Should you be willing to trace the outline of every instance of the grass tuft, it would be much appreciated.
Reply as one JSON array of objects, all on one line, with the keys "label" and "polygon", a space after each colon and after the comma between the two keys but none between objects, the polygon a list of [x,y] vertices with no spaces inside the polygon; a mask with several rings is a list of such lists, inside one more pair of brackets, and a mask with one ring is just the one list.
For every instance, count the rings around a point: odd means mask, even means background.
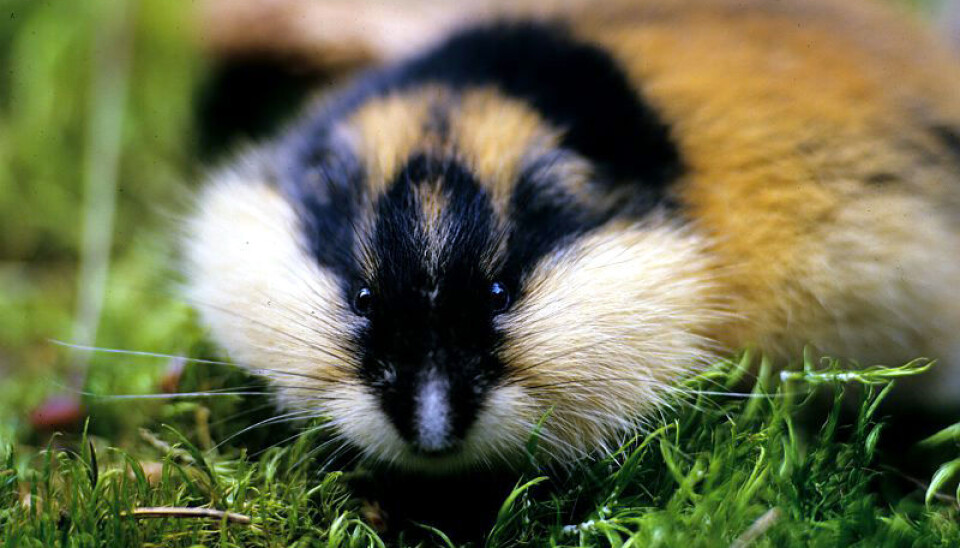
[{"label": "grass tuft", "polygon": [[[0,458],[0,544],[7,546],[195,546],[381,546],[388,540],[404,546],[424,542],[452,545],[469,540],[475,545],[508,546],[529,543],[562,546],[613,546],[956,545],[960,540],[956,499],[935,494],[958,469],[954,460],[938,472],[925,495],[919,489],[888,498],[880,487],[885,478],[876,458],[883,425],[877,418],[879,404],[906,370],[918,374],[925,367],[868,368],[851,377],[836,359],[782,375],[759,375],[750,397],[728,397],[706,391],[742,374],[743,362],[722,364],[688,386],[699,395],[655,429],[631,440],[607,458],[579,463],[572,472],[529,471],[519,478],[482,536],[455,539],[433,523],[393,523],[383,538],[361,516],[363,502],[351,491],[349,477],[362,471],[322,471],[303,459],[324,441],[323,429],[307,425],[293,442],[266,447],[256,458],[249,456],[246,442],[205,450],[197,446],[197,426],[186,419],[151,434],[156,439],[124,449],[112,448],[104,438],[83,433],[76,441],[56,436],[46,448],[32,454],[5,447]],[[818,415],[814,429],[797,423],[804,410]],[[933,441],[953,440],[954,427]],[[470,493],[461,493],[459,503],[469,507]],[[865,389],[852,390],[866,378]]]}]

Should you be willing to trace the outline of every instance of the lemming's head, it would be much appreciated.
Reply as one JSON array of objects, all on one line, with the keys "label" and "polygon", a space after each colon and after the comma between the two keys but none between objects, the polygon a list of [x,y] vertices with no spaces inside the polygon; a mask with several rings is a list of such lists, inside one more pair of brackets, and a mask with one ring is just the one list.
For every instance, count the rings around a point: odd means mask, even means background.
[{"label": "lemming's head", "polygon": [[[678,382],[708,356],[705,330],[713,318],[702,245],[671,213],[665,190],[677,171],[677,158],[661,128],[610,127],[607,134],[556,115],[575,104],[543,105],[531,94],[511,93],[511,86],[476,82],[439,83],[432,78],[389,87],[374,79],[332,99],[290,133],[223,170],[202,194],[188,244],[190,294],[216,338],[238,362],[271,370],[281,400],[293,410],[328,417],[335,433],[373,458],[415,468],[440,470],[516,459],[541,420],[540,445],[548,456],[565,461],[609,446],[671,396]],[[634,132],[650,140],[648,155],[629,165],[617,160],[618,141]],[[631,109],[636,99],[632,92],[591,99],[606,102],[576,109]]]}]

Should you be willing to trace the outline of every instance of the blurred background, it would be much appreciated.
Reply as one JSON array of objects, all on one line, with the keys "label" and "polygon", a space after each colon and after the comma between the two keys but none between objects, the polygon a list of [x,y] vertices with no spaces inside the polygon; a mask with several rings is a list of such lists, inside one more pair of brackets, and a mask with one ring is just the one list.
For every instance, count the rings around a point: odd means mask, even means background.
[{"label": "blurred background", "polygon": [[[209,355],[192,314],[177,296],[176,237],[179,215],[189,207],[191,190],[201,181],[204,167],[215,163],[237,143],[263,136],[297,108],[303,97],[380,54],[378,49],[401,53],[426,38],[414,26],[395,36],[364,25],[354,27],[376,38],[372,44],[332,24],[317,31],[329,31],[328,43],[307,57],[293,39],[276,55],[249,54],[271,39],[270,33],[258,33],[257,13],[231,8],[230,2],[172,2],[168,0],[121,0],[69,1],[0,0],[0,409],[0,443],[23,439],[44,422],[78,422],[77,416],[31,418],[31,410],[56,395],[97,406],[79,393],[128,394],[156,392],[179,363],[172,359],[79,351],[50,341],[179,355]],[[950,0],[914,0],[907,3],[959,38],[960,7]],[[100,424],[119,435],[152,409],[120,402],[102,406]],[[365,14],[401,16],[438,28],[444,17],[417,3],[399,10],[393,1],[356,8]],[[352,19],[355,3],[315,3]],[[235,19],[223,27],[217,25],[223,17]],[[251,26],[247,35],[243,17]]]},{"label": "blurred background", "polygon": [[[51,344],[51,339],[107,346],[181,353],[197,336],[188,309],[174,297],[172,221],[187,188],[197,179],[196,103],[204,72],[209,68],[199,51],[197,18],[194,4],[157,1],[100,0],[89,2],[43,2],[3,0],[0,4],[0,217],[0,442],[25,433],[30,411],[50,395],[82,389],[119,393],[150,391],[163,366],[156,360],[106,360]],[[89,360],[90,378],[83,376]]]}]

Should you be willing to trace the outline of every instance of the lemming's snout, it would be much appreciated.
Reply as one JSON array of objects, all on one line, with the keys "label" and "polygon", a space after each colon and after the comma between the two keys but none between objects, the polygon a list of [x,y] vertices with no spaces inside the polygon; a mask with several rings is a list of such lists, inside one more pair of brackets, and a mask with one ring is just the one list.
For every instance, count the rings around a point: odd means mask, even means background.
[{"label": "lemming's snout", "polygon": [[394,386],[383,391],[381,398],[384,410],[395,428],[414,451],[427,455],[440,455],[456,451],[473,423],[479,406],[476,391],[446,371],[435,368],[409,372],[406,379],[396,378]]}]

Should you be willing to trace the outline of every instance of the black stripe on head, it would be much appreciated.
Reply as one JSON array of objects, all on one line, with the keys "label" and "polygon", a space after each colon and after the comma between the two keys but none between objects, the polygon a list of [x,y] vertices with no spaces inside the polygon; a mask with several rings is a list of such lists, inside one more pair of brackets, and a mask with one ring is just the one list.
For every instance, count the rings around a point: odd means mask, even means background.
[{"label": "black stripe on head", "polygon": [[599,47],[577,40],[560,25],[541,22],[504,22],[473,28],[455,35],[442,45],[402,66],[392,74],[385,86],[396,89],[431,82],[441,83],[457,88],[493,85],[506,95],[528,102],[547,122],[566,131],[563,144],[602,167],[616,180],[626,179],[661,188],[671,183],[682,170],[679,152],[671,140],[668,129],[651,107],[646,103],[610,54]]},{"label": "black stripe on head", "polygon": [[296,209],[305,240],[312,255],[321,265],[334,271],[344,279],[351,279],[357,276],[359,269],[357,258],[357,219],[368,199],[364,182],[366,175],[362,165],[347,145],[337,140],[328,130],[319,134],[293,133],[274,152],[280,159],[279,187]]},{"label": "black stripe on head", "polygon": [[[469,170],[455,161],[439,159],[423,154],[414,154],[400,171],[386,193],[379,200],[376,207],[377,222],[370,254],[377,262],[376,283],[386,292],[408,293],[407,289],[436,283],[468,285],[486,276],[483,257],[488,256],[496,240],[494,233],[494,212],[488,196]],[[415,188],[438,181],[444,201],[440,222],[427,235],[422,218],[422,212]],[[427,255],[440,256],[439,271],[434,279],[427,279]],[[439,239],[444,243],[437,249],[432,249]]]},{"label": "black stripe on head", "polygon": [[[634,194],[626,201],[610,200],[605,189],[583,189],[575,195],[557,179],[564,177],[564,163],[577,161],[573,154],[567,151],[556,150],[530,163],[522,172],[514,190],[509,206],[512,225],[508,240],[506,261],[501,276],[512,288],[519,289],[523,278],[549,252],[619,215],[630,214],[632,209],[638,209],[645,213],[653,207],[652,198],[641,193]],[[594,179],[583,183],[589,186],[605,186],[602,181]],[[631,202],[638,203],[637,207],[632,206]]]},{"label": "black stripe on head", "polygon": [[[416,444],[422,442],[422,424],[438,417],[424,419],[419,413],[418,400],[427,385],[443,386],[443,405],[447,405],[449,443],[462,438],[475,418],[487,388],[502,375],[502,366],[493,353],[498,344],[489,297],[491,277],[488,259],[498,241],[496,215],[486,192],[467,169],[456,162],[418,154],[412,157],[377,203],[377,221],[368,252],[377,259],[372,279],[360,283],[369,283],[376,300],[368,314],[368,323],[360,345],[365,351],[361,377],[380,394],[382,406],[402,436]],[[438,184],[444,198],[443,215],[432,224],[425,224],[420,202],[422,186]]]}]

